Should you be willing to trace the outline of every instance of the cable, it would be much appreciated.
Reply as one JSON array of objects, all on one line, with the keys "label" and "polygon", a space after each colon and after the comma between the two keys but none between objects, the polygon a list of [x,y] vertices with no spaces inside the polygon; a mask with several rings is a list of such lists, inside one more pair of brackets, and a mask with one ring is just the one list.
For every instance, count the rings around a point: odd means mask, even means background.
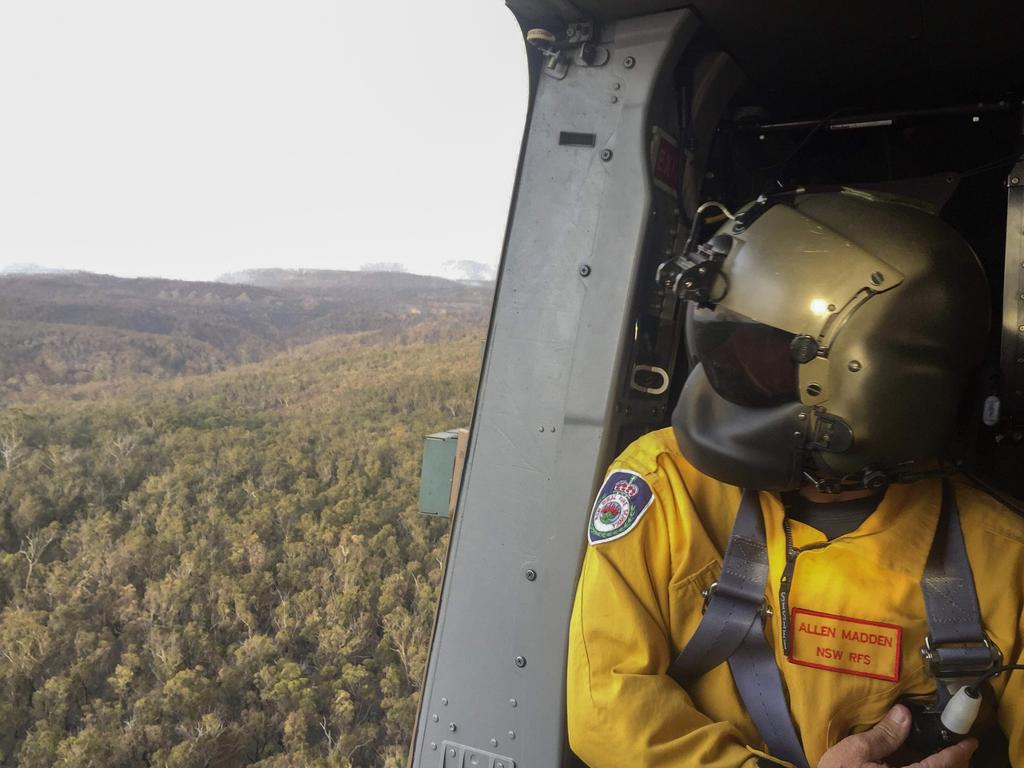
[{"label": "cable", "polygon": [[943,727],[950,732],[959,736],[965,736],[969,734],[974,725],[980,711],[982,699],[980,688],[985,681],[1001,672],[1024,669],[1024,664],[999,665],[981,677],[972,685],[966,685],[959,688],[946,704],[940,716],[940,721]]},{"label": "cable", "polygon": [[965,468],[962,473],[975,487],[991,496],[1005,506],[1020,515],[1024,517],[1024,509],[1013,499],[1000,491],[994,486]]},{"label": "cable", "polygon": [[700,205],[695,211],[689,236],[684,245],[682,253],[685,259],[691,251],[695,242],[700,228],[703,223],[702,216],[705,210],[712,207],[716,207],[730,220],[735,220],[735,216],[726,206],[719,202],[715,201],[707,201]]},{"label": "cable", "polygon": [[1007,665],[1000,665],[991,670],[981,677],[974,683],[970,687],[975,690],[988,680],[993,677],[1004,672],[1016,670],[1024,670],[1024,664],[1009,664]]},{"label": "cable", "polygon": [[1013,153],[963,171],[957,173],[962,178],[970,177],[987,171],[999,169],[1002,166],[1019,161],[1024,150],[1024,146],[1018,143],[1016,150]]},{"label": "cable", "polygon": [[[781,176],[788,166],[799,154],[812,139],[816,135],[834,119],[845,113],[860,111],[857,107],[841,107],[824,117],[812,128],[808,132],[792,152],[782,161],[773,165],[770,165],[757,169],[762,172],[776,169],[780,170],[778,176]],[[776,177],[776,183],[779,187],[783,186],[780,179]]]}]

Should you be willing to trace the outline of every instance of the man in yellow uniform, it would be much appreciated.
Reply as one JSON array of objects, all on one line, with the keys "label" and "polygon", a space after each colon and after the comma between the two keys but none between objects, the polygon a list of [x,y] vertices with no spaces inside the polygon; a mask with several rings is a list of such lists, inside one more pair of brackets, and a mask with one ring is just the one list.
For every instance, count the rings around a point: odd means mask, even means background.
[{"label": "man in yellow uniform", "polygon": [[[987,495],[942,470],[959,400],[986,341],[988,309],[984,275],[970,247],[936,217],[907,203],[848,192],[799,196],[786,203],[753,205],[685,261],[677,282],[688,305],[686,344],[695,361],[668,429],[648,434],[626,449],[612,465],[595,502],[570,629],[567,705],[570,745],[591,768],[745,768],[777,764],[837,768],[892,765],[951,768],[974,766],[1024,765],[1024,671],[997,671],[1024,660],[1024,521]],[[756,619],[743,625],[743,601],[757,596]]]}]

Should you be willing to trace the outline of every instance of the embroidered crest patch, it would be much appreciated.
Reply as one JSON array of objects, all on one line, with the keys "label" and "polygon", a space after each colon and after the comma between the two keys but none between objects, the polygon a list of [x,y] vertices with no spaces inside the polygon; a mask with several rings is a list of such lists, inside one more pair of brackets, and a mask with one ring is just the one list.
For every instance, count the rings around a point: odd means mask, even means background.
[{"label": "embroidered crest patch", "polygon": [[608,475],[598,495],[592,510],[588,532],[589,544],[599,544],[619,538],[629,532],[636,524],[653,501],[653,493],[647,482],[639,475],[633,472],[622,470],[615,470]]}]

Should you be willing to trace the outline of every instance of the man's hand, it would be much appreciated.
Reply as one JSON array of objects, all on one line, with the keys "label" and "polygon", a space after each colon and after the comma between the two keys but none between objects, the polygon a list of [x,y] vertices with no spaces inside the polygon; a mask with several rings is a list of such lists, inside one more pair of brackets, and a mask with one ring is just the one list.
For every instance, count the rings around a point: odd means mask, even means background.
[{"label": "man's hand", "polygon": [[[822,757],[817,768],[889,768],[889,763],[883,762],[901,746],[909,734],[911,722],[910,713],[903,705],[897,705],[891,709],[884,719],[868,731],[845,738],[830,749]],[[975,739],[967,739],[910,765],[906,768],[968,768],[970,758],[978,745]]]}]

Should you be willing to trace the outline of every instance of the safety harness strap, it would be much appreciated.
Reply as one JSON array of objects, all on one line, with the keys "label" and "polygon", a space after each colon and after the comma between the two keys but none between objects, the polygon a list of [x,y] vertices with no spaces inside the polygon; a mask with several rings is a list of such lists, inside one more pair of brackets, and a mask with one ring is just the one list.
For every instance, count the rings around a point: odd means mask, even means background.
[{"label": "safety harness strap", "polygon": [[773,650],[766,638],[762,627],[759,623],[753,626],[738,650],[729,660],[730,669],[744,705],[765,742],[771,755],[786,761],[800,768],[807,768],[808,764],[793,722],[780,673]]},{"label": "safety harness strap", "polygon": [[948,481],[944,481],[941,510],[927,562],[920,582],[925,604],[929,633],[921,652],[931,673],[941,684],[937,686],[940,703],[945,704],[951,694],[949,689],[958,679],[979,677],[1000,662],[1000,654],[983,630],[973,575],[966,551],[955,495]]},{"label": "safety harness strap", "polygon": [[727,660],[741,698],[771,754],[801,768],[806,768],[807,762],[790,713],[781,677],[773,651],[765,636],[763,624],[767,609],[765,590],[768,579],[768,555],[763,517],[757,491],[744,491],[725,555],[719,580],[706,592],[705,613],[692,638],[670,667],[669,673],[682,687]]},{"label": "safety harness strap", "polygon": [[[807,762],[790,713],[774,652],[765,637],[763,623],[768,611],[764,593],[768,577],[768,558],[764,523],[757,492],[745,490],[725,555],[720,578],[706,593],[705,613],[694,635],[669,668],[669,673],[682,687],[727,660],[736,685],[745,706],[772,755],[804,768]],[[958,680],[981,676],[1000,662],[1001,655],[984,632],[972,572],[966,550],[955,495],[948,481],[944,481],[941,510],[921,583],[929,630],[922,653],[937,684],[939,703],[944,706]]]},{"label": "safety harness strap", "polygon": [[744,641],[752,627],[761,627],[760,619],[765,607],[765,586],[768,574],[768,560],[764,526],[756,493],[744,493],[723,561],[720,577],[705,593],[705,611],[701,622],[692,638],[673,663],[668,673],[682,686],[729,659]]}]

